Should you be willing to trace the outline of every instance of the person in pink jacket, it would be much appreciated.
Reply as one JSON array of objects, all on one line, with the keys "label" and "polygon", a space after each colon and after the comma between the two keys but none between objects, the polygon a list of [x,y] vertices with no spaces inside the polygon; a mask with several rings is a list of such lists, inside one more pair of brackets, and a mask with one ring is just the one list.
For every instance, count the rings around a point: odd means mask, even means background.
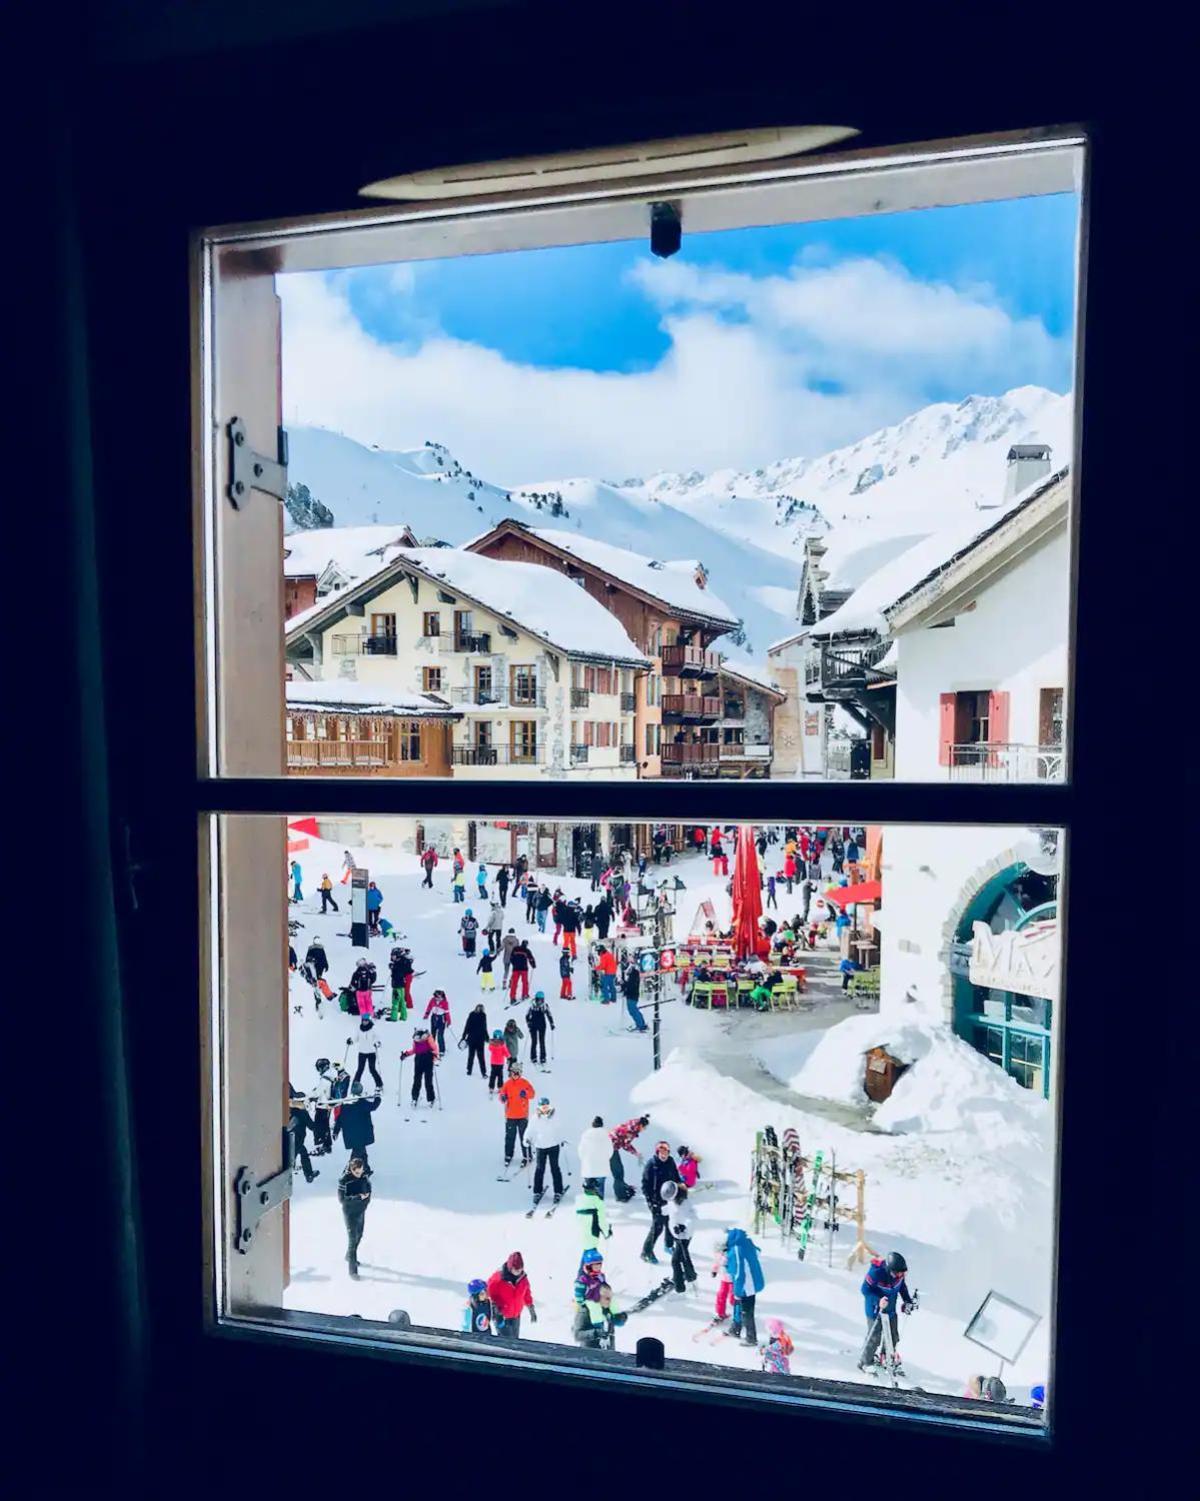
[{"label": "person in pink jacket", "polygon": [[714,1311],[716,1322],[722,1322],[728,1318],[734,1301],[732,1277],[727,1268],[727,1243],[722,1239],[717,1248],[717,1252],[710,1275],[719,1278]]},{"label": "person in pink jacket", "polygon": [[689,1190],[694,1189],[699,1178],[699,1159],[693,1155],[687,1146],[678,1146],[676,1155],[678,1168],[681,1180]]},{"label": "person in pink jacket", "polygon": [[444,990],[436,989],[433,994],[424,1012],[424,1019],[429,1020],[433,1037],[440,1055],[445,1053],[445,1031],[451,1024],[450,1006]]}]

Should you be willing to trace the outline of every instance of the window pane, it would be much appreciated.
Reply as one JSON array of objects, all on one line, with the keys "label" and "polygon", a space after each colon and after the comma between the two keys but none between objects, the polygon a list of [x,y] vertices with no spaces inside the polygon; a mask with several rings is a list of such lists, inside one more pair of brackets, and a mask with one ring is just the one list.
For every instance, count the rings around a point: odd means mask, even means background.
[{"label": "window pane", "polygon": [[[267,1238],[255,1279],[262,1312],[345,1317],[348,1335],[403,1309],[420,1339],[437,1334],[504,1354],[543,1350],[586,1362],[609,1335],[625,1358],[644,1334],[663,1340],[669,1365],[693,1379],[778,1384],[755,1348],[784,1328],[791,1382],[862,1382],[869,1401],[893,1391],[889,1374],[873,1374],[868,1316],[892,1252],[909,1266],[900,1299],[920,1294],[919,1307],[896,1326],[906,1379],[933,1407],[984,1412],[960,1400],[972,1377],[1003,1366],[1012,1406],[994,1412],[1035,1422],[1029,1390],[1046,1382],[1050,1363],[1061,841],[1056,831],[1010,828],[685,825],[299,815],[288,821],[237,815],[220,820],[227,832],[274,829],[288,864],[279,899],[277,1004],[241,984],[240,944],[263,945],[262,922],[242,918],[244,895],[272,882],[270,839],[240,837],[238,865],[223,864],[225,1109],[214,1112],[236,1139],[219,1160],[269,1160],[271,1132],[253,1158],[240,1123],[247,1088],[264,1121],[263,1098],[289,1098],[304,1139],[288,1209],[288,1236]],[[599,1250],[620,1323],[574,1295],[584,1249]],[[964,1331],[991,1293],[1019,1307],[1028,1338]],[[740,1305],[723,1289],[725,1270],[740,1278],[757,1259],[763,1286],[739,1280]],[[688,1188],[682,1216],[657,1191],[676,1177]],[[516,1346],[471,1322],[509,1315]],[[718,1248],[732,1226],[755,1247],[730,1258]],[[366,1159],[371,1201],[347,1173],[351,1154]],[[502,1273],[511,1252],[520,1251],[528,1284]],[[688,1252],[674,1251],[665,1234],[670,1213]],[[529,1285],[538,1321],[519,1306]]]}]

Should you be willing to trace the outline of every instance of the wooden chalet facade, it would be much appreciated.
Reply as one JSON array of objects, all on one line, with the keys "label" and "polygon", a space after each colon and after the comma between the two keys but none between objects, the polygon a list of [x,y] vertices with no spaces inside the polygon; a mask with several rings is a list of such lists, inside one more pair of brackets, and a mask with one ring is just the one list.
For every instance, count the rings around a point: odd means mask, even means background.
[{"label": "wooden chalet facade", "polygon": [[340,775],[396,777],[442,777],[451,775],[452,726],[463,717],[448,704],[432,695],[388,695],[345,680],[315,682],[294,678],[286,683],[286,770],[289,775]]}]

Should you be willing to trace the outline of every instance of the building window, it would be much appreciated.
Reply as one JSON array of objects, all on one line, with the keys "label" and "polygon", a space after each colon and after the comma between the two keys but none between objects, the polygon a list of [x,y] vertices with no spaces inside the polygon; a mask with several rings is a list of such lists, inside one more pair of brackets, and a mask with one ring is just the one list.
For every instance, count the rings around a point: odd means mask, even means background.
[{"label": "building window", "polygon": [[510,752],[513,763],[536,763],[538,756],[537,729],[536,721],[513,721],[510,730]]},{"label": "building window", "polygon": [[410,720],[403,720],[398,722],[398,739],[399,759],[403,762],[418,762],[423,759],[421,740],[422,725],[420,721]]},{"label": "building window", "polygon": [[645,752],[647,756],[658,756],[660,752],[661,725],[657,723],[645,725]]},{"label": "building window", "polygon": [[423,623],[422,632],[425,637],[440,637],[440,613],[436,611],[425,611],[423,615]]},{"label": "building window", "polygon": [[536,669],[531,665],[515,665],[510,668],[510,690],[512,704],[530,706],[537,703],[537,692]]},{"label": "building window", "polygon": [[421,668],[423,692],[438,693],[442,692],[443,672],[442,667],[425,667]]}]

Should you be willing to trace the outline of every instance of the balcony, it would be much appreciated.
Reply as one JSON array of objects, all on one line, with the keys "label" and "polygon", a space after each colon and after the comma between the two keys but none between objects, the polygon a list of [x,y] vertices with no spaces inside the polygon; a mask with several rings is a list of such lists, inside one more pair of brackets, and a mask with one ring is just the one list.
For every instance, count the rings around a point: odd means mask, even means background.
[{"label": "balcony", "polygon": [[362,652],[367,655],[378,655],[393,656],[397,655],[397,637],[393,635],[370,635],[362,638]]},{"label": "balcony", "polygon": [[771,757],[771,745],[767,743],[756,743],[743,743],[723,744],[719,747],[721,760],[736,760],[769,761]]},{"label": "balcony", "polygon": [[482,745],[453,745],[451,749],[451,765],[485,767],[541,764],[537,746],[528,748],[505,745],[488,746]]},{"label": "balcony", "polygon": [[590,690],[585,687],[572,686],[570,690],[570,708],[585,708],[589,706],[590,700]]},{"label": "balcony", "polygon": [[716,674],[719,667],[719,653],[694,645],[676,645],[664,646],[661,654],[663,675],[679,677],[702,677]]},{"label": "balcony", "polygon": [[869,689],[886,687],[896,683],[895,672],[879,669],[878,665],[889,652],[891,640],[875,640],[859,644],[823,644],[821,651],[820,685],[824,695],[829,700],[852,699]]},{"label": "balcony", "polygon": [[490,633],[457,633],[454,638],[454,648],[455,652],[486,654],[491,652],[491,638]]},{"label": "balcony", "polygon": [[1062,781],[1065,773],[1065,752],[1061,746],[990,742],[961,743],[949,746],[948,778],[953,781],[988,782],[1007,782]]},{"label": "balcony", "polygon": [[721,699],[717,695],[685,694],[666,693],[662,695],[661,705],[664,720],[678,719],[696,721],[715,720],[721,717]]},{"label": "balcony", "polygon": [[572,743],[570,747],[570,760],[572,765],[586,764],[588,762],[590,747],[585,744],[576,744]]},{"label": "balcony", "polygon": [[687,742],[671,743],[661,744],[660,752],[663,768],[676,768],[685,770],[695,768],[704,768],[715,769],[719,763],[720,747],[714,742]]},{"label": "balcony", "polygon": [[546,708],[545,690],[539,684],[529,693],[524,691],[514,692],[504,685],[495,687],[456,686],[447,691],[451,702],[469,708],[510,708],[519,709]]},{"label": "balcony", "polygon": [[619,696],[620,700],[619,708],[621,713],[631,713],[635,711],[636,703],[635,692],[621,692]]},{"label": "balcony", "polygon": [[619,747],[621,764],[636,764],[637,756],[636,746],[630,744],[623,744]]},{"label": "balcony", "polygon": [[337,740],[310,740],[288,741],[286,747],[286,763],[288,771],[344,770],[349,769],[377,770],[390,764],[387,741],[371,739]]}]

